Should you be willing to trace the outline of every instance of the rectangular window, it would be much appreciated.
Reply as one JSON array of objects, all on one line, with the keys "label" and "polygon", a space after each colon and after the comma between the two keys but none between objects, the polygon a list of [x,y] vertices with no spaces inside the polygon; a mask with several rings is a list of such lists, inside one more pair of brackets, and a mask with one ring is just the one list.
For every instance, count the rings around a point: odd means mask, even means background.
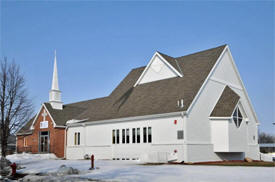
[{"label": "rectangular window", "polygon": [[178,130],[177,133],[177,139],[184,139],[184,134],[183,130]]},{"label": "rectangular window", "polygon": [[25,136],[24,139],[24,147],[27,147],[27,140]]},{"label": "rectangular window", "polygon": [[74,135],[74,145],[80,145],[80,132],[75,132]]},{"label": "rectangular window", "polygon": [[77,145],[77,133],[75,131],[74,136],[74,145]]},{"label": "rectangular window", "polygon": [[140,143],[140,128],[137,128],[137,143]]},{"label": "rectangular window", "polygon": [[112,130],[112,143],[115,144],[115,130]]},{"label": "rectangular window", "polygon": [[134,131],[136,131],[134,127],[132,130],[132,143],[135,143],[136,141],[136,132]]},{"label": "rectangular window", "polygon": [[147,143],[147,128],[145,126],[143,129],[143,142],[146,143]]},{"label": "rectangular window", "polygon": [[119,130],[117,128],[116,133],[116,143],[119,144]]},{"label": "rectangular window", "polygon": [[78,131],[78,145],[80,145],[80,133]]},{"label": "rectangular window", "polygon": [[130,135],[129,137],[130,133],[129,135],[129,129],[126,129],[126,143],[129,143],[130,141]]},{"label": "rectangular window", "polygon": [[152,128],[150,127],[148,127],[148,143],[152,143]]},{"label": "rectangular window", "polygon": [[122,129],[122,143],[125,143],[125,129]]}]

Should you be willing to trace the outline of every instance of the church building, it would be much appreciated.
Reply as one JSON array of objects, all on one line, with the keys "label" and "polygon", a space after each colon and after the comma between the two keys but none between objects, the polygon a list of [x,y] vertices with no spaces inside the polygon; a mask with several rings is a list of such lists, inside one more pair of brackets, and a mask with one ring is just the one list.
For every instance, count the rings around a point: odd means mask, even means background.
[{"label": "church building", "polygon": [[146,66],[133,69],[112,92],[111,94],[105,97],[63,105],[61,98],[61,93],[59,89],[56,57],[55,55],[52,85],[50,92],[49,102],[43,103],[36,116],[29,121],[17,134],[17,152],[52,153],[61,158],[74,159],[83,159],[85,155],[95,155],[96,159],[127,160],[138,160],[146,162],[193,162],[231,160],[243,160],[245,156],[254,159],[259,159],[258,131],[258,120],[228,46],[225,45],[180,57],[172,57],[157,51]]}]

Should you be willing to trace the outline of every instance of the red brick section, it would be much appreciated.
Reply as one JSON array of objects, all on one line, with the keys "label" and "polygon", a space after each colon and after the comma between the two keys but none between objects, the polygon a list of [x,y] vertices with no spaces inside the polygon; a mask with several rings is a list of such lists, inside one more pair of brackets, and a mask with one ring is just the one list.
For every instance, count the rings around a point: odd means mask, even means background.
[{"label": "red brick section", "polygon": [[[36,120],[34,127],[33,133],[30,135],[21,136],[17,136],[17,151],[20,152],[25,152],[38,153],[39,151],[39,133],[42,131],[49,131],[50,133],[50,153],[54,153],[57,157],[62,158],[64,157],[64,139],[65,129],[63,128],[54,128],[54,126],[53,122],[50,117],[49,114],[45,117],[48,122],[48,128],[40,129],[40,122],[43,121],[43,117],[41,114],[43,113],[44,109],[45,108],[42,108],[37,119]],[[24,147],[24,137],[25,139],[25,143],[26,145]]]}]

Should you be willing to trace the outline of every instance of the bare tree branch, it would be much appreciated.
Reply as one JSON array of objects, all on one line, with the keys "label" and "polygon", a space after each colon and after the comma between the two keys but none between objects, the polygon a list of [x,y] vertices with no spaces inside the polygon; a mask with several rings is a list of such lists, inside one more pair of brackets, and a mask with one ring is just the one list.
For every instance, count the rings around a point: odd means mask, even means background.
[{"label": "bare tree branch", "polygon": [[9,136],[17,131],[29,120],[33,110],[32,104],[28,97],[27,92],[25,86],[25,80],[23,76],[20,72],[20,67],[13,62],[8,64],[6,57],[3,62],[1,60],[0,67],[0,120],[1,132],[0,130],[1,138],[2,156],[6,156],[7,145],[7,141]]}]

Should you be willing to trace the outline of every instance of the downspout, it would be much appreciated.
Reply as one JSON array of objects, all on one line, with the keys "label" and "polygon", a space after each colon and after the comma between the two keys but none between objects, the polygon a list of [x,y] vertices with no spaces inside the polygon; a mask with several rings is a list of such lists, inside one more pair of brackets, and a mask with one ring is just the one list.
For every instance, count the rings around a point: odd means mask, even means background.
[{"label": "downspout", "polygon": [[65,127],[64,140],[64,158],[67,159],[67,154],[66,156],[67,150],[67,130],[69,126],[67,126]]},{"label": "downspout", "polygon": [[83,145],[84,143],[83,152],[83,156],[86,155],[86,124],[84,123],[82,124],[83,130]]}]

